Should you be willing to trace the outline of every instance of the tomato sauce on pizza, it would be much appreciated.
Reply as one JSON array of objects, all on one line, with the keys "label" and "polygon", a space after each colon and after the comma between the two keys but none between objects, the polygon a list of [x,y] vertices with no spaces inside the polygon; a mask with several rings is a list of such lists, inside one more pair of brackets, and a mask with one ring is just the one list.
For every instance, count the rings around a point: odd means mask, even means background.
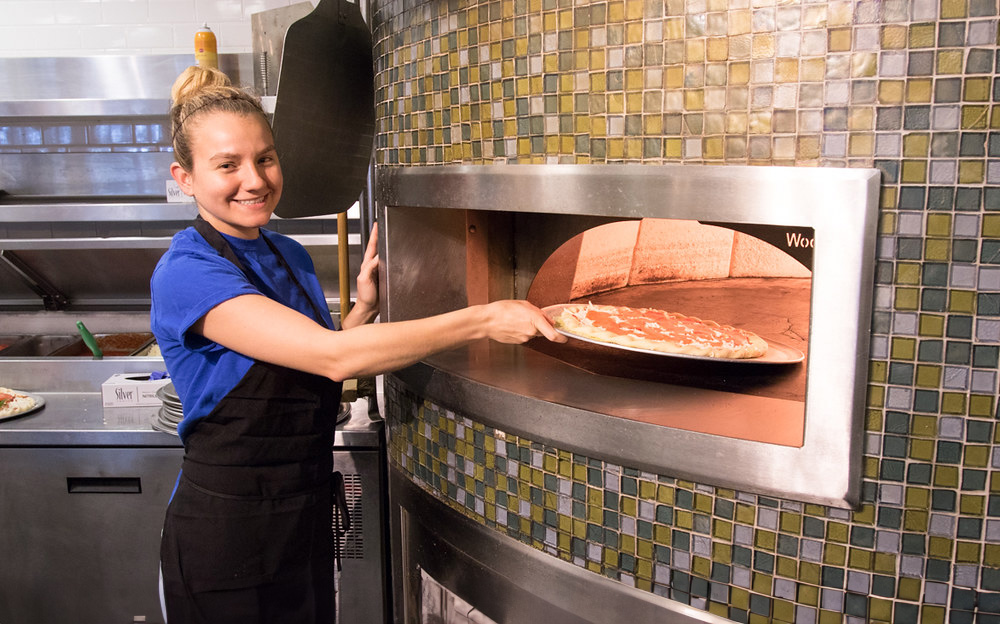
[{"label": "tomato sauce on pizza", "polygon": [[640,349],[697,356],[734,359],[760,358],[768,349],[767,342],[752,332],[712,321],[657,309],[588,304],[572,304],[563,307],[554,320],[555,326],[569,334],[597,341]]}]

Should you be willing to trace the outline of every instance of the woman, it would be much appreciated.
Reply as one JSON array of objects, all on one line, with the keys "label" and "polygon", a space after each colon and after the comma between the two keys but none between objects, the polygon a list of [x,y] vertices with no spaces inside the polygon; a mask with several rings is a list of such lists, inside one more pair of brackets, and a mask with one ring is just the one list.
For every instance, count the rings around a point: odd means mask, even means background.
[{"label": "woman", "polygon": [[170,172],[182,190],[195,199],[199,215],[194,225],[178,233],[153,273],[151,324],[185,413],[178,430],[186,450],[181,473],[167,512],[161,549],[164,602],[169,623],[205,622],[210,624],[279,622],[285,624],[333,622],[334,606],[330,481],[334,427],[343,379],[374,375],[409,365],[429,355],[483,338],[517,344],[536,336],[564,342],[541,311],[524,301],[500,301],[409,322],[369,324],[378,313],[376,227],[359,270],[356,304],[336,332],[310,258],[298,242],[264,229],[281,197],[282,175],[270,128],[258,100],[231,86],[223,73],[192,66],[179,77],[172,90],[172,125],[175,159]]}]

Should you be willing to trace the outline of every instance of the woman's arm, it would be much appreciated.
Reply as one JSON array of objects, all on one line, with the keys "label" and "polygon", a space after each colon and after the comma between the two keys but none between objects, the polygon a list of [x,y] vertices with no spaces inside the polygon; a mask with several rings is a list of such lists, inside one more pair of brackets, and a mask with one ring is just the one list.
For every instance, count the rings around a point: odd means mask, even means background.
[{"label": "woman's arm", "polygon": [[370,376],[402,368],[438,352],[458,347],[483,338],[516,345],[540,335],[559,343],[567,339],[554,330],[548,318],[536,307],[525,301],[507,300],[466,308],[427,318],[400,322],[356,325],[340,331],[329,331],[299,312],[260,295],[243,295],[223,302],[208,312],[192,329],[213,341],[253,358],[328,377],[339,381],[355,377]]}]

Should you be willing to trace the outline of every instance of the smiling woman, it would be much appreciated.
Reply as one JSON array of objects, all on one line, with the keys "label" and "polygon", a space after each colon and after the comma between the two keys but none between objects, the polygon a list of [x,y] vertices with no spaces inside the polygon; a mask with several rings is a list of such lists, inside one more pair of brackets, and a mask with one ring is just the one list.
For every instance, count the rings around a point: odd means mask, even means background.
[{"label": "smiling woman", "polygon": [[161,545],[163,603],[169,623],[330,624],[334,614],[334,556],[331,483],[333,439],[343,380],[399,369],[433,354],[484,338],[518,344],[540,335],[556,341],[566,341],[537,307],[525,301],[496,301],[401,323],[372,323],[379,312],[377,226],[373,231],[358,273],[357,300],[336,329],[312,260],[302,244],[265,228],[281,197],[283,176],[271,129],[257,99],[232,86],[223,73],[193,66],[184,72],[175,84],[171,114],[175,160],[169,170],[183,192],[194,197],[199,213],[193,226],[176,233],[151,278],[151,325],[184,412],[177,429],[185,450],[181,474],[168,506]]}]

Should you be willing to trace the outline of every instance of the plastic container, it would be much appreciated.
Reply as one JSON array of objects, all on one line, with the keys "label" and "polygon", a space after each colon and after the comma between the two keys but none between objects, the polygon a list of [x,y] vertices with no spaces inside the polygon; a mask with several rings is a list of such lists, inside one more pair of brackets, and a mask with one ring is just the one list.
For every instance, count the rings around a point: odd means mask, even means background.
[{"label": "plastic container", "polygon": [[197,64],[202,67],[211,68],[218,68],[218,63],[217,42],[214,34],[206,23],[202,28],[196,31],[194,40],[195,46],[195,56]]}]

